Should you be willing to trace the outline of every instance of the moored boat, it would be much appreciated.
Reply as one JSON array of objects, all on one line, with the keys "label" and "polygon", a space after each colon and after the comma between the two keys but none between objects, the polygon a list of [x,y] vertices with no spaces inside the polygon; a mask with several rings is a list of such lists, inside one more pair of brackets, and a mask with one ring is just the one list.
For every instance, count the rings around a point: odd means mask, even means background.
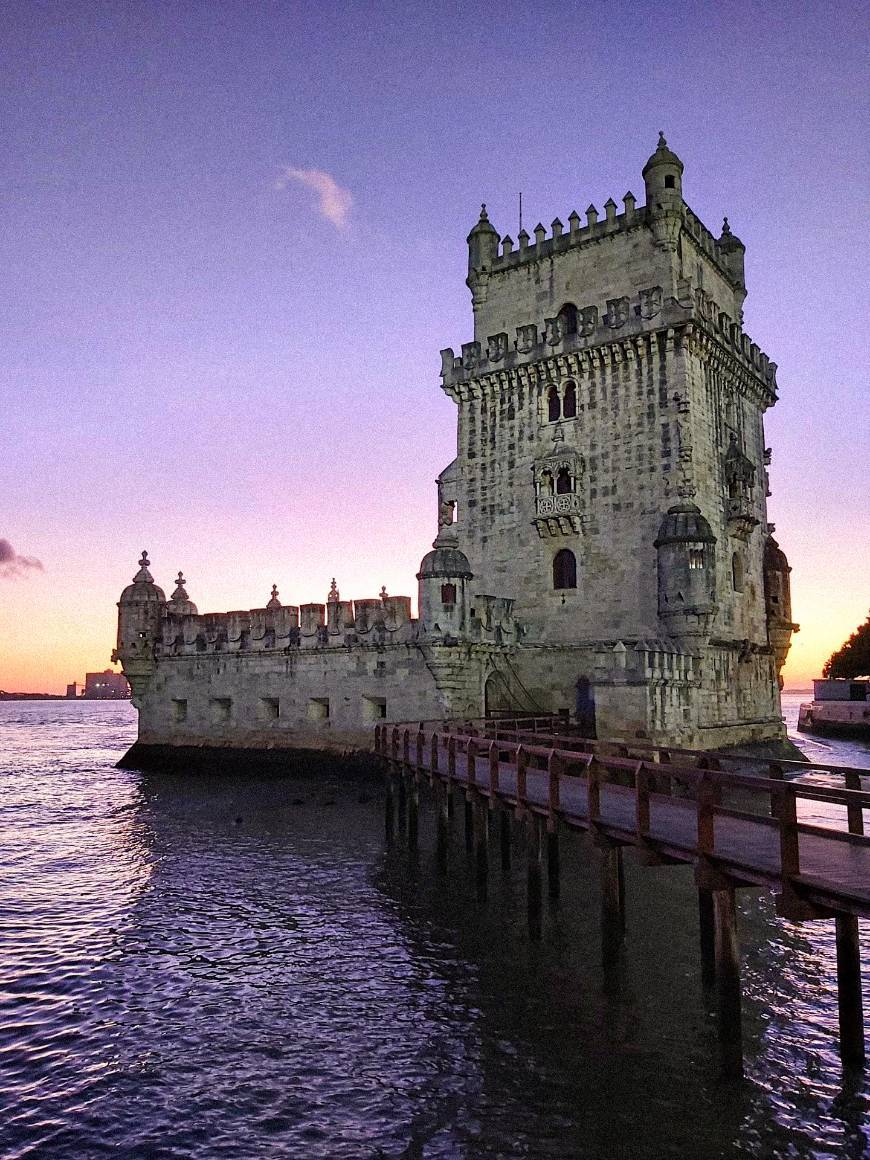
[{"label": "moored boat", "polygon": [[800,704],[797,727],[799,731],[822,735],[865,738],[870,739],[870,679],[814,679],[814,696],[812,701]]}]

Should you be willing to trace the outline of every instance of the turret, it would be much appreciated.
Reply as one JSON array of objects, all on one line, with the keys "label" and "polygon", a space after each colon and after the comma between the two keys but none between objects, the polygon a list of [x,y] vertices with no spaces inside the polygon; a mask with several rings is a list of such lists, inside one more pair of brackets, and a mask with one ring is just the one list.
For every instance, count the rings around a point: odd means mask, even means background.
[{"label": "turret", "polygon": [[654,545],[657,550],[658,594],[658,615],[666,634],[676,638],[707,637],[716,608],[715,534],[697,506],[688,501],[670,508],[662,521]]},{"label": "turret", "polygon": [[165,593],[155,583],[150,572],[147,552],[143,550],[139,563],[139,569],[131,584],[124,589],[118,604],[119,609],[117,647],[112,657],[113,661],[120,661],[132,689],[134,705],[139,694],[143,691],[156,668],[154,650],[160,635],[162,618],[166,605]]},{"label": "turret", "polygon": [[723,221],[722,233],[717,242],[717,249],[720,260],[730,275],[732,280],[743,293],[738,299],[738,304],[741,308],[746,296],[745,274],[744,269],[745,247],[741,240],[731,231],[728,219],[726,216]]},{"label": "turret", "polygon": [[653,229],[657,244],[668,249],[675,249],[681,225],[683,208],[682,185],[683,163],[677,155],[669,149],[664,135],[660,131],[657,149],[650,157],[643,168],[646,196],[647,218]]},{"label": "turret", "polygon": [[489,221],[485,204],[482,204],[479,219],[467,238],[469,251],[468,258],[468,283],[470,287],[475,273],[490,267],[498,254],[499,234]]},{"label": "turret", "polygon": [[473,577],[468,559],[456,546],[436,546],[423,557],[417,577],[419,584],[418,599],[420,630],[426,635],[461,636],[466,628],[469,606],[467,584]]},{"label": "turret", "polygon": [[[768,535],[763,553],[763,572],[766,614],[769,641],[774,653],[779,675],[787,657],[793,633],[799,631],[799,626],[791,621],[790,568],[786,556],[772,535]],[[780,674],[779,683],[781,689],[783,680]]]}]

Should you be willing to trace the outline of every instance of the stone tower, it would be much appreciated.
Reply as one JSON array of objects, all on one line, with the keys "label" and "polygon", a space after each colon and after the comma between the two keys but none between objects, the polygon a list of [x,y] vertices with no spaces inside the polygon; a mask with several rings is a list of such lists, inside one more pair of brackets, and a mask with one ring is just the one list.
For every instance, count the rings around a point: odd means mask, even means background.
[{"label": "stone tower", "polygon": [[540,707],[580,712],[574,690],[592,688],[600,733],[677,737],[695,744],[726,744],[782,734],[777,681],[792,629],[789,613],[765,600],[765,551],[770,579],[763,414],[776,401],[776,367],[743,330],[744,248],[726,222],[716,239],[683,200],[683,164],[662,136],[642,170],[646,205],[625,194],[621,213],[613,200],[561,222],[500,239],[484,207],[468,238],[468,286],[471,292],[475,334],[456,357],[452,349],[442,350],[442,383],[458,410],[458,457],[439,478],[439,503],[451,511],[451,540],[467,559],[475,590],[509,596],[525,632],[514,662]]}]

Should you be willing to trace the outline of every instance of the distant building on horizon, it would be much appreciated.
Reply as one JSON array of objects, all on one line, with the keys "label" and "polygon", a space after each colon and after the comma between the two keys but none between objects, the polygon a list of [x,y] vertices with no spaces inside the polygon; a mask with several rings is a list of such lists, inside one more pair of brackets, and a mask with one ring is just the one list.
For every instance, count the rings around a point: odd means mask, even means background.
[{"label": "distant building on horizon", "polygon": [[78,682],[68,683],[66,687],[66,693],[65,695],[67,699],[75,699],[78,695]]},{"label": "distant building on horizon", "polygon": [[[83,696],[88,699],[129,699],[131,694],[129,683],[123,673],[116,673],[109,668],[102,672],[90,672],[86,674],[85,686]],[[76,684],[67,685],[67,696],[75,696]]]}]

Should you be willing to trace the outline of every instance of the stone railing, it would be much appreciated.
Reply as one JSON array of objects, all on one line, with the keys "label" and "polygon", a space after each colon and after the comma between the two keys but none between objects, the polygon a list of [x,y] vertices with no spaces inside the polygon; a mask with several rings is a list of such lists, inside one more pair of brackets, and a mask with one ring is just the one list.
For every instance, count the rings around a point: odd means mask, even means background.
[{"label": "stone railing", "polygon": [[573,493],[566,493],[549,496],[541,496],[537,497],[536,511],[537,517],[543,517],[559,515],[579,514],[581,510],[580,497]]}]

